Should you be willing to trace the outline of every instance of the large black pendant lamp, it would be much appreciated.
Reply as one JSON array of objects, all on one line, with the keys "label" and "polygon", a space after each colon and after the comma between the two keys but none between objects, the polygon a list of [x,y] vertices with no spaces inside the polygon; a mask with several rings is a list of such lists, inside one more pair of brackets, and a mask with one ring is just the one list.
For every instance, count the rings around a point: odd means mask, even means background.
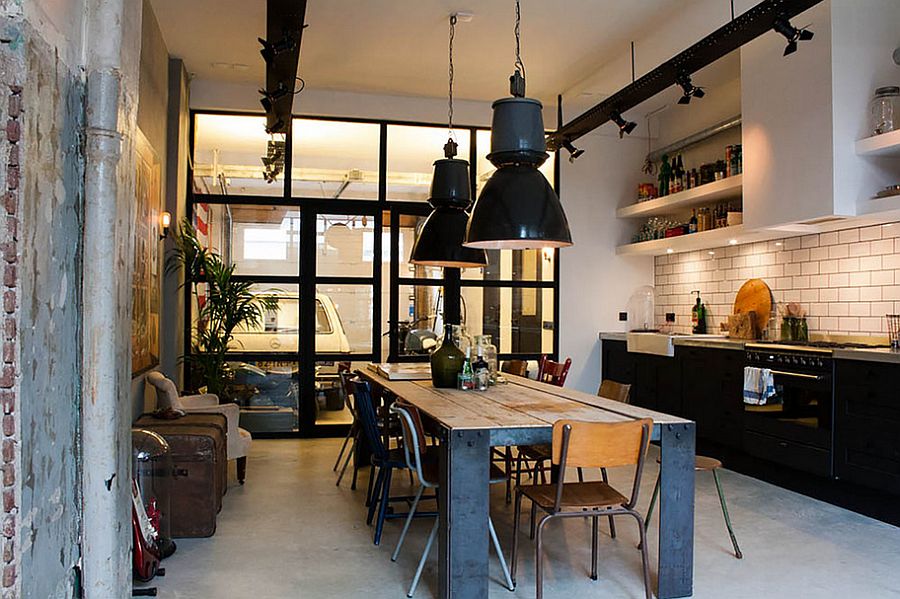
[{"label": "large black pendant lamp", "polygon": [[491,134],[491,152],[487,157],[497,168],[482,190],[474,206],[468,223],[464,245],[471,248],[490,249],[532,249],[565,247],[573,244],[566,217],[559,199],[549,182],[538,169],[547,159],[541,104],[538,100],[525,97],[525,68],[520,56],[519,43],[520,5],[516,0],[516,52],[515,73],[510,78],[510,92],[513,97],[500,99],[494,102]]},{"label": "large black pendant lamp", "polygon": [[453,69],[452,52],[457,18],[455,14],[450,17],[449,105],[448,116],[450,136],[444,147],[445,158],[435,161],[429,201],[433,210],[426,220],[412,249],[410,262],[417,265],[458,268],[483,267],[488,264],[485,250],[462,246],[468,220],[467,210],[471,204],[469,166],[467,161],[455,158],[458,146],[453,139],[452,127],[453,109]]}]

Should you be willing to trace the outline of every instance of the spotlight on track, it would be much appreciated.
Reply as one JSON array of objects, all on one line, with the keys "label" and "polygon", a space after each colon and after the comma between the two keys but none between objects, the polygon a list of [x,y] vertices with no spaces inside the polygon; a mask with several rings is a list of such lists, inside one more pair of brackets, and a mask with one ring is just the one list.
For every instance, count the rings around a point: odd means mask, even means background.
[{"label": "spotlight on track", "polygon": [[692,98],[703,98],[705,95],[703,88],[695,86],[692,84],[690,75],[681,75],[676,79],[676,83],[683,89],[683,96],[678,100],[678,104],[686,105],[689,104]]},{"label": "spotlight on track", "polygon": [[570,141],[564,139],[562,145],[569,153],[569,162],[572,163],[582,155],[584,154],[584,150],[576,148]]},{"label": "spotlight on track", "polygon": [[260,53],[267,64],[271,64],[276,56],[282,53],[293,50],[296,46],[297,42],[292,36],[287,35],[277,42],[269,42],[262,38],[257,38],[263,47],[260,51]]},{"label": "spotlight on track", "polygon": [[788,19],[779,16],[774,22],[773,26],[776,31],[784,36],[788,41],[787,45],[782,55],[787,56],[795,52],[798,47],[798,41],[808,41],[813,39],[814,33],[804,28],[796,28],[792,26]]},{"label": "spotlight on track", "polygon": [[618,126],[620,139],[624,137],[625,134],[631,134],[633,130],[637,127],[637,123],[628,121],[627,122],[617,110],[610,115],[610,119]]},{"label": "spotlight on track", "polygon": [[260,89],[259,92],[263,97],[259,101],[266,112],[271,112],[275,103],[280,99],[290,94],[290,91],[284,83],[280,82],[277,87],[272,93],[264,89]]}]

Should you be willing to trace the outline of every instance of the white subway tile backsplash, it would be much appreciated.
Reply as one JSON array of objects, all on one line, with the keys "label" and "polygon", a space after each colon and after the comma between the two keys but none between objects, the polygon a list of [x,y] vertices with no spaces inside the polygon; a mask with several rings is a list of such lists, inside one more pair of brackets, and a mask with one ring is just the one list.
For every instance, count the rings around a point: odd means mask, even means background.
[{"label": "white subway tile backsplash", "polygon": [[[677,313],[676,332],[690,332],[690,290],[702,288],[709,315],[708,325],[715,331],[731,312],[736,292],[747,279],[761,277],[768,283],[777,302],[799,302],[807,312],[810,330],[814,332],[884,334],[885,326],[883,314],[900,312],[900,222],[756,243],[715,248],[712,255],[706,250],[657,257],[654,262],[657,293],[657,314],[661,321],[664,312]],[[780,320],[776,315],[774,327],[770,332],[776,334]]]},{"label": "white subway tile backsplash", "polygon": [[865,227],[859,230],[860,234],[860,240],[863,241],[880,240],[882,237],[882,231],[881,226],[877,225],[873,226]]}]

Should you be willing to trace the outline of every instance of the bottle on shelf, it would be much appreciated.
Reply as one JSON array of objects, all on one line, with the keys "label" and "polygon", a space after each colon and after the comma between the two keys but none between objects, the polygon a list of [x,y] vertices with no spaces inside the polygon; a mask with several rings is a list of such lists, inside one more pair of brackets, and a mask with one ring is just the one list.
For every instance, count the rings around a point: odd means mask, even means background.
[{"label": "bottle on shelf", "polygon": [[685,172],[683,164],[683,158],[681,154],[679,154],[676,159],[675,168],[675,173],[676,193],[685,190]]},{"label": "bottle on shelf", "polygon": [[696,233],[698,230],[698,224],[697,213],[696,209],[692,209],[692,215],[689,221],[688,226],[688,233]]}]

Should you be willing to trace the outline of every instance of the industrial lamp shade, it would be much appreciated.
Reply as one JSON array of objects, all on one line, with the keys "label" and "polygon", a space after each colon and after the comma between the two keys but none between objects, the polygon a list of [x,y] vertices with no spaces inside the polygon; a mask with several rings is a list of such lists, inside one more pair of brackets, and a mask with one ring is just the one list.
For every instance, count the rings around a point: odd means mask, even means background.
[{"label": "industrial lamp shade", "polygon": [[456,268],[483,267],[487,265],[487,257],[484,250],[462,246],[465,237],[468,215],[464,210],[470,206],[470,184],[467,160],[451,159],[438,160],[434,164],[435,169],[432,181],[430,203],[434,209],[424,224],[411,252],[410,262],[417,265]]},{"label": "industrial lamp shade", "polygon": [[484,250],[462,246],[469,214],[460,209],[445,207],[437,207],[428,217],[412,250],[410,262],[417,265],[456,268],[486,267],[487,259]]},{"label": "industrial lamp shade", "polygon": [[564,247],[573,245],[567,220],[559,199],[550,184],[538,168],[547,158],[540,101],[528,98],[514,97],[496,100],[492,105],[493,111],[490,161],[498,168],[486,183],[472,210],[465,237],[465,247],[485,249],[534,249]]},{"label": "industrial lamp shade", "polygon": [[567,220],[559,199],[548,181],[538,169],[528,165],[510,165],[499,167],[486,183],[472,210],[465,237],[465,247],[487,249],[529,249],[567,247],[573,244]]}]

